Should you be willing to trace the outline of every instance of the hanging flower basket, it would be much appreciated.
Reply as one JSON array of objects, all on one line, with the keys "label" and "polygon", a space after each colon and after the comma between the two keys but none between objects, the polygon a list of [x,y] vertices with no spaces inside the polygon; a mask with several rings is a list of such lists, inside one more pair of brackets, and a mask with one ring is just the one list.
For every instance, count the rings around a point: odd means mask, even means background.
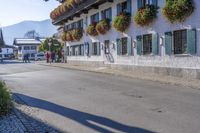
[{"label": "hanging flower basket", "polygon": [[65,31],[62,35],[61,39],[63,39],[61,40],[65,42],[66,40],[66,34]]},{"label": "hanging flower basket", "polygon": [[194,5],[193,0],[168,0],[165,5],[163,9],[162,10],[163,15],[172,23],[177,22],[181,22],[185,21],[186,18],[192,14],[195,8]]},{"label": "hanging flower basket", "polygon": [[93,36],[97,36],[98,34],[97,30],[96,29],[96,22],[94,22],[88,26],[86,31],[89,35]]},{"label": "hanging flower basket", "polygon": [[153,5],[148,5],[143,8],[138,10],[134,18],[134,20],[137,25],[144,26],[148,25],[153,22],[154,19],[157,18],[158,7],[157,7]]},{"label": "hanging flower basket", "polygon": [[73,41],[73,37],[72,36],[71,31],[67,31],[69,32],[66,32],[66,41],[69,41],[67,42]]},{"label": "hanging flower basket", "polygon": [[116,16],[113,22],[113,27],[118,31],[123,32],[129,27],[131,20],[131,15],[128,13],[122,12],[124,13],[119,14],[121,15]]},{"label": "hanging flower basket", "polygon": [[71,31],[72,36],[73,40],[79,41],[82,37],[83,35],[83,31],[79,29],[75,29]]},{"label": "hanging flower basket", "polygon": [[110,28],[109,20],[107,19],[103,19],[105,20],[101,20],[96,26],[96,31],[100,34],[106,34],[107,30],[108,32]]},{"label": "hanging flower basket", "polygon": [[81,4],[84,0],[74,0],[77,5]]}]

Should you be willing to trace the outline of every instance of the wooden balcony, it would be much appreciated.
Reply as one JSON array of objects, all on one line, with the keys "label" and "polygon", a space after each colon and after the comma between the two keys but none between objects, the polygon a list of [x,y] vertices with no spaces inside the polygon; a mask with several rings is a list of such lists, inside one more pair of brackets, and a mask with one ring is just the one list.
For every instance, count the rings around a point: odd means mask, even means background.
[{"label": "wooden balcony", "polygon": [[87,14],[89,10],[94,9],[98,9],[99,5],[100,5],[106,2],[113,2],[113,0],[87,0],[85,1],[73,9],[69,11],[58,17],[57,18],[57,19],[52,22],[55,25],[61,25],[68,21],[69,20],[73,20],[73,17],[80,17],[80,16],[82,13]]}]

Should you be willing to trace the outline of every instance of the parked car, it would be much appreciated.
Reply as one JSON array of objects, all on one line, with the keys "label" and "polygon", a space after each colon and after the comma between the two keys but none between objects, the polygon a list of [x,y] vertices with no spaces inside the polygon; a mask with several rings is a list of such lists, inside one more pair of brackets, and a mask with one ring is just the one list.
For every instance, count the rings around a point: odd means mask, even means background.
[{"label": "parked car", "polygon": [[38,61],[45,60],[46,58],[45,54],[43,53],[39,53],[35,54],[35,60]]}]

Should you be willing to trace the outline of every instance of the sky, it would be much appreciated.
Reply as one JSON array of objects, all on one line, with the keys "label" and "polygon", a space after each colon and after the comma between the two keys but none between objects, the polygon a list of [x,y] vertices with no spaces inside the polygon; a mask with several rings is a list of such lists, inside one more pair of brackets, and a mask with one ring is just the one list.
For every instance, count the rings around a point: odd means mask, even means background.
[{"label": "sky", "polygon": [[26,20],[40,21],[43,20],[51,18],[49,16],[49,15],[52,10],[59,5],[59,4],[60,3],[55,0],[49,0],[49,2],[45,2],[44,0],[0,0],[0,26],[6,26],[18,23],[19,22]]}]

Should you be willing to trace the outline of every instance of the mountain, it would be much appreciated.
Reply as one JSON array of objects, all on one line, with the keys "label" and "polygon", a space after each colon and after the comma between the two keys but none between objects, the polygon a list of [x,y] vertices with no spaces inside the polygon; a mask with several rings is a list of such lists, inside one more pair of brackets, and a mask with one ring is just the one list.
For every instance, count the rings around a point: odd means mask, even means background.
[{"label": "mountain", "polygon": [[51,20],[49,19],[41,21],[25,21],[12,25],[4,27],[3,26],[3,31],[4,39],[5,43],[9,45],[12,45],[13,43],[14,38],[23,38],[26,32],[33,30],[34,30],[42,37],[49,37],[53,35],[55,32],[56,34],[56,26],[52,25]]}]

